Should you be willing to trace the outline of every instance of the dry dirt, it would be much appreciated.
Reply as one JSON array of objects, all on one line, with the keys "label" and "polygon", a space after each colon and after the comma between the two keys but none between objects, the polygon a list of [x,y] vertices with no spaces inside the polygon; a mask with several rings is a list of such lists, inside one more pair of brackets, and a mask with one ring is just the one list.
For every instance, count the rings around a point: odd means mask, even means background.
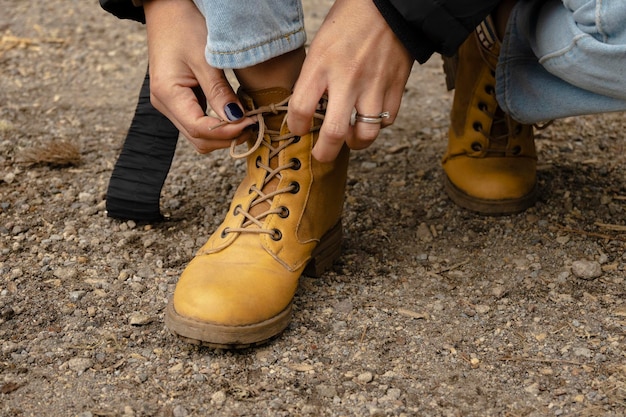
[{"label": "dry dirt", "polygon": [[[162,210],[172,216],[168,222],[148,226],[107,219],[104,202],[108,180],[131,118],[146,65],[145,31],[140,24],[119,21],[103,12],[95,0],[0,1],[0,416],[418,416],[622,416],[626,414],[626,163],[624,114],[563,119],[538,135],[540,202],[523,214],[488,219],[457,208],[444,196],[439,160],[445,148],[451,93],[446,92],[438,56],[413,72],[399,120],[370,149],[352,154],[344,216],[345,234],[343,257],[322,279],[302,278],[293,321],[282,336],[263,347],[234,353],[190,346],[170,335],[163,326],[163,309],[185,264],[221,220],[243,171],[224,151],[201,157],[182,139],[162,196]],[[47,157],[51,142],[79,149],[80,163],[61,167]],[[310,29],[314,29],[330,2],[304,0]]]}]

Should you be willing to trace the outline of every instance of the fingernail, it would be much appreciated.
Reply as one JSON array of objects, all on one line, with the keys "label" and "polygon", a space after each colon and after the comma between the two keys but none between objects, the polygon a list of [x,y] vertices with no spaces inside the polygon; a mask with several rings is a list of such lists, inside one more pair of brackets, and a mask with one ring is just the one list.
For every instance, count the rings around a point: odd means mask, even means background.
[{"label": "fingernail", "polygon": [[241,119],[244,115],[243,111],[239,106],[237,103],[231,102],[226,105],[224,109],[226,115],[229,121],[237,121]]}]

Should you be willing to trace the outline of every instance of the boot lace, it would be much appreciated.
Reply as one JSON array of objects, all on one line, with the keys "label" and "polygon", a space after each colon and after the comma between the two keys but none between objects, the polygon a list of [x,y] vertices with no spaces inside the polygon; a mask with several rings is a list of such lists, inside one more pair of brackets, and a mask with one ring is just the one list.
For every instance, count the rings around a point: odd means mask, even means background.
[{"label": "boot lace", "polygon": [[[491,131],[486,131],[481,123],[477,121],[473,123],[473,129],[483,135],[487,140],[486,150],[484,145],[478,142],[472,143],[471,149],[476,152],[482,152],[487,156],[496,154],[499,156],[516,156],[522,153],[522,148],[519,144],[509,149],[508,142],[511,136],[516,136],[522,133],[524,125],[516,121],[504,112],[497,103],[495,84],[495,69],[490,63],[497,62],[499,54],[499,46],[496,51],[494,48],[499,42],[493,28],[493,22],[490,17],[480,24],[476,32],[477,40],[479,44],[479,52],[483,61],[489,65],[490,74],[493,79],[493,84],[485,84],[485,90],[492,98],[493,103],[495,103],[495,110],[491,111],[489,105],[483,102],[478,104],[479,110],[487,115],[492,120]],[[549,121],[542,124],[534,124],[532,125],[536,130],[541,130],[545,129],[551,125],[553,121]],[[495,135],[494,132],[503,132]]]},{"label": "boot lace", "polygon": [[[258,121],[258,133],[254,144],[246,152],[236,153],[237,139],[232,140],[230,148],[230,156],[236,159],[246,158],[254,153],[262,146],[268,148],[269,152],[268,165],[264,164],[259,156],[255,162],[256,167],[265,171],[265,176],[263,182],[260,186],[254,185],[250,188],[250,193],[256,194],[248,210],[239,205],[234,209],[233,215],[243,215],[245,220],[240,227],[228,227],[223,230],[222,238],[231,233],[243,233],[268,234],[272,239],[277,241],[282,238],[282,232],[277,229],[267,229],[263,227],[263,221],[268,215],[276,214],[284,218],[290,215],[288,208],[283,206],[271,208],[273,204],[273,198],[284,193],[297,193],[301,186],[296,182],[291,182],[288,186],[268,192],[264,191],[265,186],[274,179],[282,180],[282,171],[289,169],[298,170],[302,163],[294,157],[288,163],[272,168],[269,163],[288,147],[300,141],[300,137],[290,132],[283,134],[279,131],[269,129],[265,122],[265,115],[275,115],[288,110],[289,96],[281,102],[260,107],[245,113],[247,117],[256,116]],[[269,203],[270,209],[255,215],[250,213],[251,209],[265,202]],[[320,120],[324,119],[324,113],[316,112],[314,118]],[[318,131],[321,126],[315,125],[308,132],[312,133]],[[227,123],[222,121],[217,127]],[[257,227],[249,227],[253,224]]]}]

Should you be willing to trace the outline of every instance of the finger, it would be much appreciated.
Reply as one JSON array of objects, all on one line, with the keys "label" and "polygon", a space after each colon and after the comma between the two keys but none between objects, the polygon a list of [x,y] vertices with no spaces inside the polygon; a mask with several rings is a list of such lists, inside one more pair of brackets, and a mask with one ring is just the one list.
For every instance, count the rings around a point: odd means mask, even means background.
[{"label": "finger", "polygon": [[[354,128],[354,133],[352,137],[348,138],[347,143],[351,149],[363,149],[369,147],[377,137],[380,131],[384,119],[376,123],[361,121],[356,118]],[[377,93],[374,89],[370,89],[359,98],[356,105],[357,115],[361,115],[367,118],[371,118],[375,119],[379,118],[382,111],[384,93]]]},{"label": "finger", "polygon": [[225,121],[233,123],[241,122],[245,119],[243,107],[233,89],[222,70],[216,69],[206,65],[206,67],[197,73],[198,81],[206,98],[206,100],[210,108]]},{"label": "finger", "polygon": [[[226,124],[220,119],[213,117],[207,116],[201,108],[197,100],[196,96],[190,88],[177,87],[168,102],[174,104],[168,108],[156,95],[152,94],[151,99],[153,105],[174,123],[181,133],[184,136],[192,142],[197,149],[215,149],[229,146],[230,140],[240,135],[243,129],[249,125],[254,123],[254,121],[238,124]],[[207,145],[201,145],[201,141],[206,141]],[[210,143],[213,141],[220,141],[220,144]]]},{"label": "finger", "polygon": [[351,140],[354,134],[353,126],[350,125],[350,120],[355,101],[353,97],[347,91],[336,94],[336,97],[329,91],[329,100],[325,118],[322,125],[317,142],[312,150],[312,154],[319,162],[329,162],[335,159],[346,141]]},{"label": "finger", "polygon": [[249,140],[254,138],[256,135],[251,128],[245,128],[239,135],[228,140],[215,140],[201,139],[193,138],[188,140],[194,147],[197,152],[201,154],[205,154],[215,150],[230,147],[233,140],[239,145]]},{"label": "finger", "polygon": [[312,119],[320,100],[324,93],[326,88],[325,83],[318,78],[311,75],[317,72],[305,61],[301,74],[294,87],[294,90],[289,102],[287,119],[287,123],[291,132],[298,135],[305,135],[311,128]]}]

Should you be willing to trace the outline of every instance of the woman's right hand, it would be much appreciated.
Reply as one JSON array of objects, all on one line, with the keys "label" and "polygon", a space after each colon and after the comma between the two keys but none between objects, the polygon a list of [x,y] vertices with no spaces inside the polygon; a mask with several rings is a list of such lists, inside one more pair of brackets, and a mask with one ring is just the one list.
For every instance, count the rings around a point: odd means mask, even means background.
[{"label": "woman's right hand", "polygon": [[[191,0],[147,0],[143,2],[146,18],[149,58],[151,101],[154,107],[170,119],[181,132],[193,145],[199,153],[206,153],[216,149],[228,147],[232,139],[246,140],[248,133],[244,129],[257,121],[243,116],[242,106],[222,70],[211,67],[206,61],[204,53],[207,33],[205,19]],[[194,91],[200,87],[210,107],[220,118],[207,116]],[[223,121],[231,122],[220,127]]]}]

